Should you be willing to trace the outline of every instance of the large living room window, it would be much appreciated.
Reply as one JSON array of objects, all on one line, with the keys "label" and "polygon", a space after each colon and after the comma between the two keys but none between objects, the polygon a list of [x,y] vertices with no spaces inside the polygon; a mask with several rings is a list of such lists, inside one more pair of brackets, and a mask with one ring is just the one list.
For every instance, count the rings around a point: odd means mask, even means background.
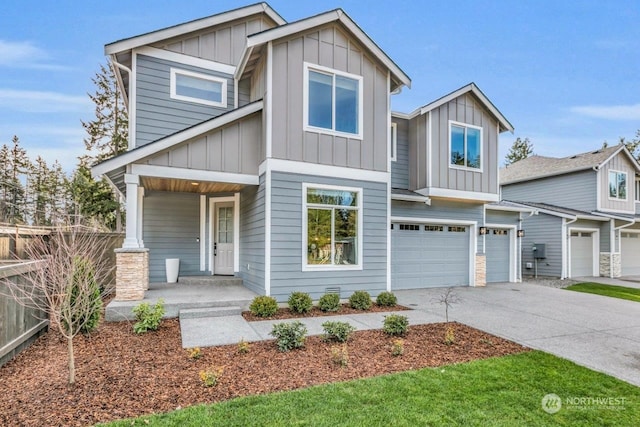
[{"label": "large living room window", "polygon": [[305,130],[319,131],[344,135],[352,138],[361,138],[362,128],[362,77],[305,63]]},{"label": "large living room window", "polygon": [[482,128],[450,121],[449,123],[450,135],[450,166],[474,169],[481,169],[482,165],[481,156],[482,158]]},{"label": "large living room window", "polygon": [[194,72],[172,68],[170,74],[170,92],[171,98],[185,101],[226,108],[227,104],[226,94],[227,88],[227,83],[225,79]]},{"label": "large living room window", "polygon": [[362,218],[361,214],[362,196],[362,189],[303,184],[304,228],[304,245],[303,266],[305,270],[322,269],[360,269],[361,264],[362,232]]},{"label": "large living room window", "polygon": [[627,173],[611,170],[609,172],[609,198],[619,200],[627,200]]}]

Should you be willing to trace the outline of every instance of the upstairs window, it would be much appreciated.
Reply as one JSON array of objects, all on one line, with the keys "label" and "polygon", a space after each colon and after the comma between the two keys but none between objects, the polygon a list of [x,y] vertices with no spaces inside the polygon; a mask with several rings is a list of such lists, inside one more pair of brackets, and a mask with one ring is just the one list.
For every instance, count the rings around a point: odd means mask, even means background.
[{"label": "upstairs window", "polygon": [[330,186],[313,186],[305,184],[303,186],[306,235],[304,236],[306,249],[304,269],[315,268],[359,268],[362,232],[361,217],[362,189],[342,188]]},{"label": "upstairs window", "polygon": [[349,137],[361,138],[362,116],[362,77],[336,71],[321,67],[305,64],[305,122],[306,128],[313,130],[323,130],[338,134],[345,134]]},{"label": "upstairs window", "polygon": [[172,68],[170,77],[171,98],[185,101],[226,108],[227,104],[226,94],[227,90],[227,80],[199,73],[175,69]]},{"label": "upstairs window", "polygon": [[396,161],[397,159],[397,124],[392,122],[391,127],[391,133],[390,156],[392,161]]},{"label": "upstairs window", "polygon": [[636,202],[640,202],[640,180],[638,179],[636,179],[635,184],[635,200]]},{"label": "upstairs window", "polygon": [[611,170],[609,173],[609,198],[619,200],[627,200],[627,174],[624,172],[615,171]]},{"label": "upstairs window", "polygon": [[481,169],[482,163],[481,157],[482,149],[482,128],[453,122],[450,122],[450,165],[460,167],[474,169]]}]

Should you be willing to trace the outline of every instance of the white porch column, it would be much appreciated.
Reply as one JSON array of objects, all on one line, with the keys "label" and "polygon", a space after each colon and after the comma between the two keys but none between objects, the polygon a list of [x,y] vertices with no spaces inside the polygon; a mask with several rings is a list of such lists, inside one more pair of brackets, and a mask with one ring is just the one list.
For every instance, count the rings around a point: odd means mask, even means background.
[{"label": "white porch column", "polygon": [[138,189],[139,187],[139,175],[125,174],[124,179],[126,186],[126,220],[125,237],[122,248],[129,249],[136,249],[142,247],[138,239],[139,235],[138,231],[139,227],[138,221],[139,217],[138,213],[139,203],[138,205],[139,197]]},{"label": "white porch column", "polygon": [[143,222],[144,202],[145,188],[139,186],[137,194],[138,199],[137,212],[138,212],[137,217],[137,236],[139,247],[144,248],[143,235]]}]

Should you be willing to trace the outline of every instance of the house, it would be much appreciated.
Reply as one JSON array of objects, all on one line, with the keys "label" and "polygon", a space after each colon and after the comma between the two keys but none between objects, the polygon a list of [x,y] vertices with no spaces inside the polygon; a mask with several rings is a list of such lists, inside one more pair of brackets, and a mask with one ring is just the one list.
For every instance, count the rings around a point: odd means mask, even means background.
[{"label": "house", "polygon": [[[149,283],[165,281],[165,259],[179,258],[179,276],[235,275],[255,293],[271,295],[283,302],[294,289],[309,292],[314,299],[331,290],[345,296],[361,288],[375,295],[384,290],[450,285],[484,285],[494,258],[484,255],[486,242],[494,238],[505,242],[495,245],[510,252],[501,279],[517,280],[517,252],[513,238],[519,217],[528,209],[520,206],[486,208],[489,203],[498,202],[498,134],[513,127],[473,83],[409,114],[391,113],[391,96],[412,83],[407,75],[341,8],[287,24],[268,4],[260,3],[108,44],[105,48],[127,101],[130,120],[129,151],[92,167],[93,175],[106,177],[126,198],[126,239],[117,253],[117,300],[141,299]],[[478,236],[489,217],[497,233]]]},{"label": "house", "polygon": [[[538,214],[525,220],[526,235],[523,239],[523,261],[530,274],[567,278],[585,276],[600,276],[615,277],[640,274],[640,226],[637,213],[640,208],[640,191],[638,178],[640,166],[623,144],[561,158],[533,156],[510,165],[500,171],[502,198],[537,210]],[[536,253],[533,248],[539,249],[542,243],[545,254]]]}]

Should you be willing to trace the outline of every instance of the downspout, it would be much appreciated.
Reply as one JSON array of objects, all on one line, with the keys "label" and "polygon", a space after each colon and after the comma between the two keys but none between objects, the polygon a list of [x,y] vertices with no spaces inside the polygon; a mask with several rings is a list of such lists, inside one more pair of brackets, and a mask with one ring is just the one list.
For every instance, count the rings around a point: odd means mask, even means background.
[{"label": "downspout", "polygon": [[[132,70],[124,65],[118,62],[115,55],[111,55],[111,63],[116,67],[123,70],[129,74],[129,83],[128,92],[123,90],[123,97],[127,103],[127,111],[131,114],[132,108],[131,101],[131,87],[134,78]],[[133,149],[131,137],[132,137],[132,128],[135,128],[135,117],[130,117],[129,122],[128,149],[130,150]],[[122,85],[122,79],[118,78],[119,81]]]},{"label": "downspout", "polygon": [[[516,275],[517,273],[516,282],[522,282],[522,261],[523,263],[522,254],[522,238],[518,238],[517,243],[518,257],[519,257],[517,270]],[[522,224],[523,223],[522,212],[519,212],[518,225],[518,229],[521,230],[523,229]],[[539,215],[537,210],[532,210],[526,218],[529,218],[535,215]]]},{"label": "downspout", "polygon": [[574,223],[578,220],[577,216],[571,220],[567,222],[567,218],[563,218],[562,228],[562,234],[563,238],[562,243],[562,258],[563,262],[561,280],[567,279],[569,274],[568,270],[569,255],[567,250],[568,242],[570,237],[567,226],[570,224]]}]

